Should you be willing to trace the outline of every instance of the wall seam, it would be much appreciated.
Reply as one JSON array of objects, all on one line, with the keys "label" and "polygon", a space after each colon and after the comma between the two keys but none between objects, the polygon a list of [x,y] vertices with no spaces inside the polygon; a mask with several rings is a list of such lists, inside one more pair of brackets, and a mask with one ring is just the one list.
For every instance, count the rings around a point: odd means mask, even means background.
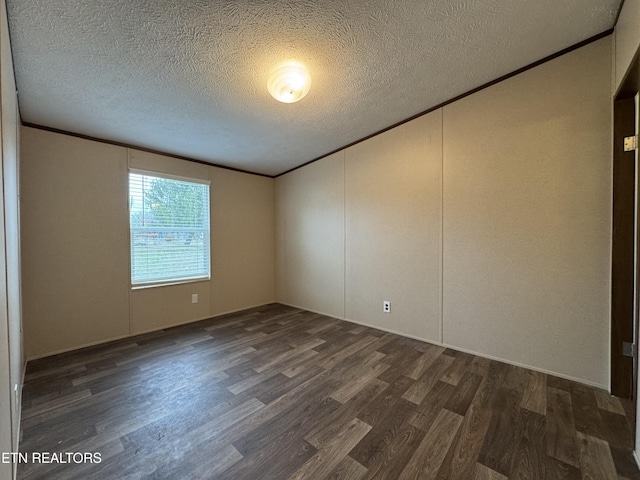
[{"label": "wall seam", "polygon": [[[133,302],[131,279],[131,243],[130,220],[130,203],[128,198],[127,203],[128,206],[127,211],[127,222],[128,244],[128,258],[129,286],[128,290],[129,304],[128,333],[129,335],[133,335],[133,307],[132,300]],[[131,160],[131,152],[130,148],[126,148],[127,162],[127,198],[129,194],[129,172]]]},{"label": "wall seam", "polygon": [[346,148],[343,151],[343,223],[343,317],[346,317],[347,275],[346,277],[347,263],[347,227],[346,182]]},{"label": "wall seam", "polygon": [[213,276],[214,266],[213,243],[211,232],[211,228],[213,213],[212,202],[213,204],[212,181],[212,168],[207,168],[207,175],[209,183],[209,256],[209,316],[212,316],[213,309],[214,287],[214,281]]},{"label": "wall seam", "polygon": [[282,222],[282,238],[283,243],[282,256],[283,256],[282,263],[282,297],[284,302],[287,302],[289,288],[288,284],[287,267],[288,256],[287,251],[287,218],[288,220],[286,204],[288,200],[285,194],[287,190],[285,180],[281,184],[281,188],[285,201],[280,203]]},{"label": "wall seam", "polygon": [[[611,28],[600,33],[541,59],[502,76],[429,108],[423,111],[402,120],[398,122],[348,144],[313,159],[307,162],[275,175],[272,177],[275,178],[287,174],[334,154],[386,132],[418,118],[428,114],[476,93],[539,66],[592,43],[593,43],[614,33],[614,29]],[[25,124],[37,128],[47,128],[36,125]]]},{"label": "wall seam", "polygon": [[441,146],[440,193],[440,273],[439,283],[440,289],[440,342],[444,343],[444,106],[441,110]]}]

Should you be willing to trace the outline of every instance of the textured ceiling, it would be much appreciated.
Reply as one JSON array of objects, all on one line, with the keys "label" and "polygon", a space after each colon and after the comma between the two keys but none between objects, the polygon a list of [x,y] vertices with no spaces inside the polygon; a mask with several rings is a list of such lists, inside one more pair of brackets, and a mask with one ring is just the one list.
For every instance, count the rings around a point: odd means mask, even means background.
[{"label": "textured ceiling", "polygon": [[[278,174],[355,141],[481,85],[611,28],[622,0],[351,0],[245,1],[173,0],[7,0],[10,28],[22,121],[270,175]],[[265,84],[272,69],[285,60],[296,60],[307,65],[313,80],[310,93],[297,104],[281,104],[270,97]]]}]

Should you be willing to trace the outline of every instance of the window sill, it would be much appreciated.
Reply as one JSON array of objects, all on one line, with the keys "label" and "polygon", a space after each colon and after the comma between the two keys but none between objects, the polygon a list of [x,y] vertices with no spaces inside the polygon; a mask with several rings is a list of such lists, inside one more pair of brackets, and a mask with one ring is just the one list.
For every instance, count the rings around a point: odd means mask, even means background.
[{"label": "window sill", "polygon": [[208,282],[212,279],[209,277],[205,278],[201,278],[188,280],[175,281],[166,283],[162,283],[139,285],[131,286],[131,290],[135,291],[138,290],[142,290],[152,288],[173,286],[187,284],[204,282]]}]

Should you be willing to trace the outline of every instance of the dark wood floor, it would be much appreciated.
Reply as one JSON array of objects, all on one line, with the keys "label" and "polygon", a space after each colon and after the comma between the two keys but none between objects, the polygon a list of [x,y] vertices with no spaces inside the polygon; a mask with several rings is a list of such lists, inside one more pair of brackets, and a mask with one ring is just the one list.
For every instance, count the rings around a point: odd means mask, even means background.
[{"label": "dark wood floor", "polygon": [[253,479],[500,479],[640,479],[631,455],[632,435],[623,405],[605,392],[573,382],[288,307],[275,304],[28,363],[24,395],[21,452],[100,452],[103,461],[98,464],[19,464],[20,479]]}]

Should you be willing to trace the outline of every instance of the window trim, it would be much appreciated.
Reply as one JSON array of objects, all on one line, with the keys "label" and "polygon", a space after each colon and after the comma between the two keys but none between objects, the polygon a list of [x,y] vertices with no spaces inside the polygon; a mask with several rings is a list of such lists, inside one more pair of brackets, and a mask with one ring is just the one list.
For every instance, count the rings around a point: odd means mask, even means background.
[{"label": "window trim", "polygon": [[165,282],[161,283],[157,282],[156,283],[140,284],[131,284],[131,290],[142,290],[151,288],[171,286],[189,284],[203,282],[207,282],[211,280],[211,276],[199,278],[187,279],[180,281]]},{"label": "window trim", "polygon": [[209,203],[208,207],[209,219],[209,267],[207,276],[197,276],[180,279],[171,279],[147,282],[133,283],[132,273],[132,256],[133,254],[131,242],[132,234],[131,221],[131,208],[130,201],[127,201],[128,205],[128,224],[129,268],[129,285],[131,290],[141,290],[151,288],[202,282],[211,280],[211,274],[212,266],[211,257],[212,257],[211,244],[211,181],[207,179],[183,176],[162,172],[133,168],[129,168],[127,175],[127,194],[130,195],[130,175],[133,174],[153,177],[205,185],[209,188]]},{"label": "window trim", "polygon": [[133,168],[129,168],[129,174],[133,174],[163,178],[179,181],[201,184],[210,186],[211,184],[210,180],[192,177],[181,176],[167,173]]}]

